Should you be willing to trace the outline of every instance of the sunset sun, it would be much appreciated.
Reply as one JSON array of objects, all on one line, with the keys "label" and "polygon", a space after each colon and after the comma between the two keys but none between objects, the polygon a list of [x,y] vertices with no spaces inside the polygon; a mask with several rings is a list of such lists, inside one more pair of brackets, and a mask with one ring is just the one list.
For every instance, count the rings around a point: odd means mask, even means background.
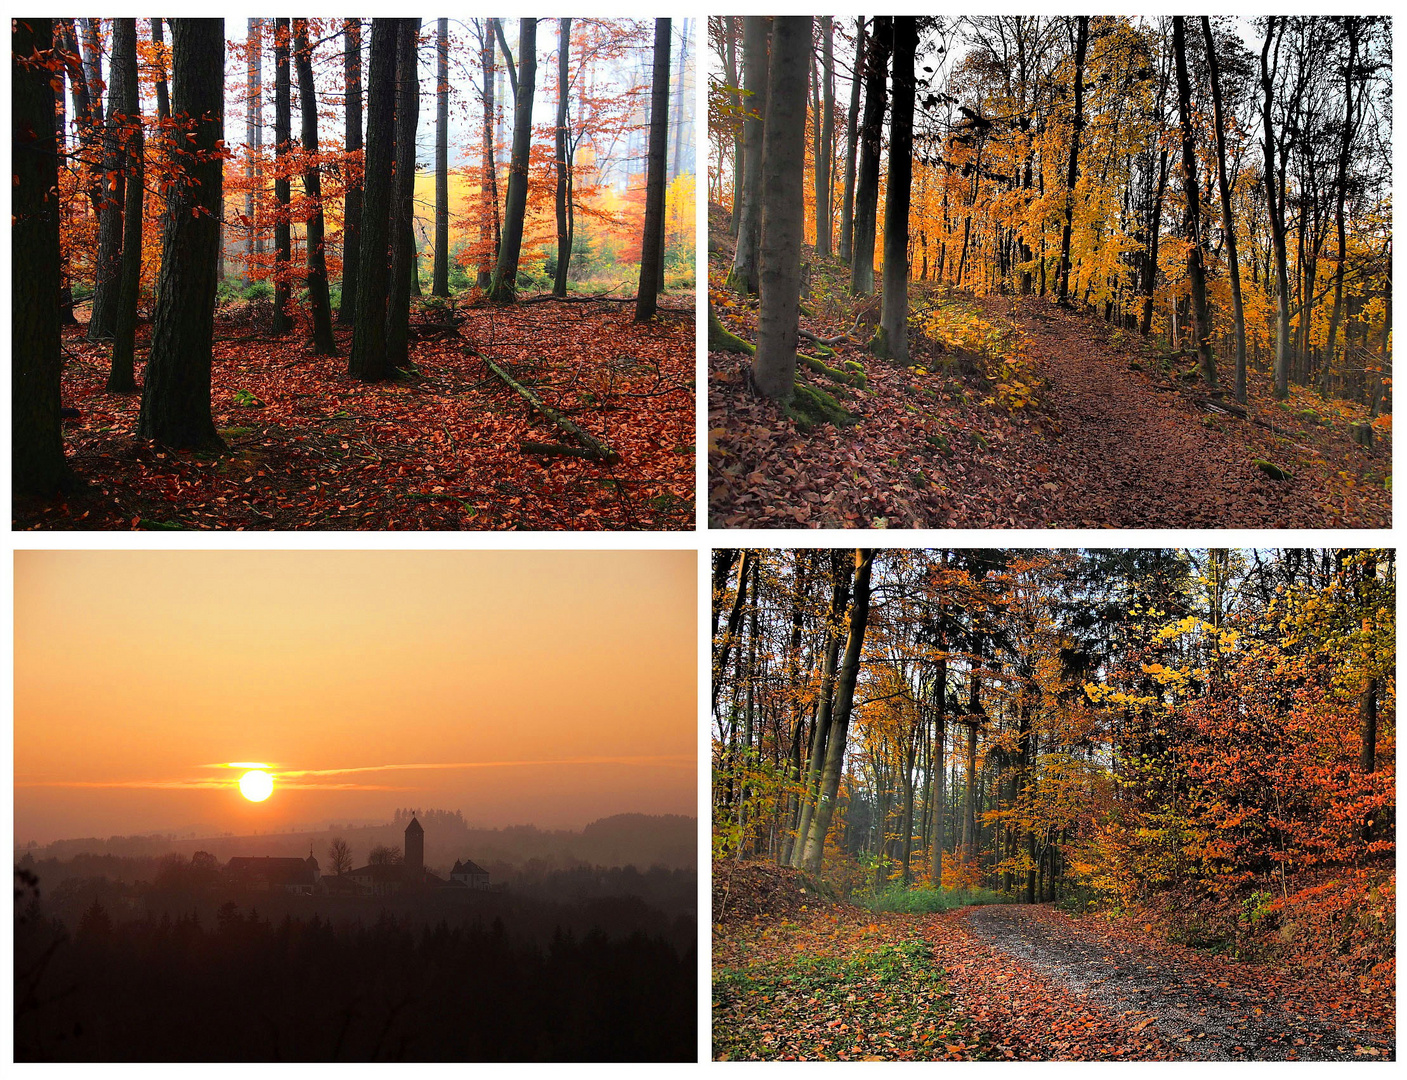
[{"label": "sunset sun", "polygon": [[265,800],[273,793],[273,777],[267,772],[260,770],[252,770],[243,774],[239,781],[239,787],[242,795],[251,802],[261,802]]}]

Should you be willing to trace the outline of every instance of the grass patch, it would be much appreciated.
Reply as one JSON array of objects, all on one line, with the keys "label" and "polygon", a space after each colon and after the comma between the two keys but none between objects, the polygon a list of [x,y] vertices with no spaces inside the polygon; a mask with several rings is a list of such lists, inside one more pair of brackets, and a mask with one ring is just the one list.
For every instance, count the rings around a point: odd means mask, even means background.
[{"label": "grass patch", "polygon": [[895,887],[865,896],[853,896],[852,900],[876,912],[895,912],[909,914],[920,914],[941,912],[967,906],[1004,903],[1012,902],[1008,896],[983,888],[934,889],[930,888],[907,889]]}]

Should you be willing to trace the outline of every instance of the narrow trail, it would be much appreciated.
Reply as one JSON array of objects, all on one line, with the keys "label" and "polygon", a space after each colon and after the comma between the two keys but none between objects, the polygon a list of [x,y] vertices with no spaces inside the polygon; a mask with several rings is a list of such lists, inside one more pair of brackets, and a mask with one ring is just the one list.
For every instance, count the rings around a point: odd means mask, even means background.
[{"label": "narrow trail", "polygon": [[[1016,319],[1030,337],[1030,351],[1048,382],[1043,405],[1056,422],[1022,448],[1028,470],[1056,483],[1030,484],[1024,524],[1061,526],[1164,527],[1263,527],[1386,526],[1390,518],[1390,493],[1366,489],[1352,503],[1335,494],[1325,481],[1333,472],[1361,470],[1367,457],[1343,435],[1298,422],[1270,402],[1251,400],[1251,414],[1280,427],[1277,431],[1198,409],[1190,394],[1156,388],[1167,384],[1129,366],[1143,357],[1107,344],[1102,324],[1042,302],[1028,301],[1017,306]],[[1266,458],[1292,474],[1290,480],[1272,481],[1251,464],[1255,457]]]},{"label": "narrow trail", "polygon": [[[1045,1057],[1084,1058],[1080,1037],[1107,1044],[1112,1032],[1131,1058],[1191,1060],[1379,1060],[1395,1056],[1393,1038],[1359,1015],[1335,1015],[1329,996],[1314,994],[1311,987],[1280,982],[1261,967],[1234,963],[1149,940],[1136,940],[1042,906],[993,905],[928,917],[926,933],[938,962],[946,967],[959,1005],[989,1031],[992,1041],[1023,1057],[1045,1042]],[[1051,1043],[1051,1024],[1059,1024],[1065,1041]]]}]

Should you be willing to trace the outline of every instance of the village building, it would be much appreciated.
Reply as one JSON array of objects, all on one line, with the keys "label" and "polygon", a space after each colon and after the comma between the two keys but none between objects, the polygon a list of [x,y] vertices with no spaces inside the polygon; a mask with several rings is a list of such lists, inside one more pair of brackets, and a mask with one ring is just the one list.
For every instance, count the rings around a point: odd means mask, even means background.
[{"label": "village building", "polygon": [[308,859],[271,857],[232,857],[223,870],[232,884],[245,889],[262,892],[282,891],[296,895],[311,895],[318,890],[321,875],[318,862],[311,852]]},{"label": "village building", "polygon": [[405,892],[447,889],[459,890],[464,889],[485,890],[489,889],[489,874],[472,861],[456,861],[449,882],[424,867],[424,829],[414,816],[405,829],[403,861],[396,863],[381,863],[369,864],[348,872],[344,877],[351,882],[351,890],[334,878],[325,881],[326,891],[354,891],[360,895],[377,897],[395,895]]},{"label": "village building", "polygon": [[480,890],[488,890],[490,886],[489,873],[473,861],[467,860],[457,861],[450,873],[450,882],[461,884],[469,889]]}]

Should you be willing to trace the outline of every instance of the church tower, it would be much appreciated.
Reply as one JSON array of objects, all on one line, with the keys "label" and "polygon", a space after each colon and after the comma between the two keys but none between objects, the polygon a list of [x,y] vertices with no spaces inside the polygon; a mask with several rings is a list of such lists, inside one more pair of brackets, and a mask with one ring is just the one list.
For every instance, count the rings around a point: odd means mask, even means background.
[{"label": "church tower", "polygon": [[404,861],[408,874],[418,878],[423,871],[424,833],[423,828],[413,816],[405,830],[404,855]]}]

